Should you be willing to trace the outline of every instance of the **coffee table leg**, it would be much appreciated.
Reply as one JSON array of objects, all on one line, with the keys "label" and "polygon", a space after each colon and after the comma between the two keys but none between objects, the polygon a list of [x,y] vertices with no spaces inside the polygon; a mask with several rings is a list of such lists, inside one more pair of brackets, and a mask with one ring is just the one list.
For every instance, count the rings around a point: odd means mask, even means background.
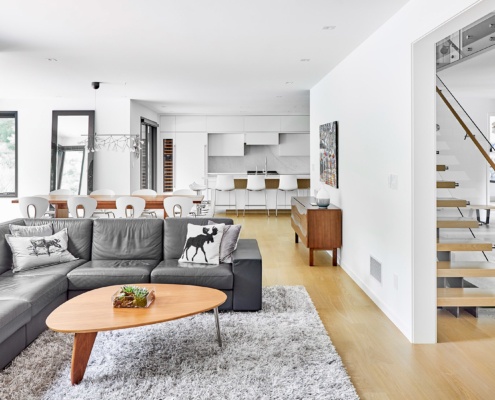
[{"label": "coffee table leg", "polygon": [[218,312],[218,307],[216,307],[215,309],[214,307],[214,312],[216,327],[217,335],[217,339],[220,347],[222,347],[222,342],[221,338],[219,321]]},{"label": "coffee table leg", "polygon": [[71,381],[72,385],[78,384],[83,378],[92,349],[95,340],[98,332],[90,332],[88,333],[75,333],[72,357],[71,370]]}]

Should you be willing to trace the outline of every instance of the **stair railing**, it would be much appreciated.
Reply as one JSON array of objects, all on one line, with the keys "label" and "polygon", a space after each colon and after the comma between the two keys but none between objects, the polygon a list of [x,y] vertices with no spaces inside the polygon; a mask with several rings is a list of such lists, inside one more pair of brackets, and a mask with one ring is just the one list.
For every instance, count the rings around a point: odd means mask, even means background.
[{"label": "stair railing", "polygon": [[459,123],[465,131],[467,137],[469,137],[492,168],[495,170],[495,162],[491,158],[487,151],[483,147],[472,132],[456,110],[455,110],[453,106],[447,99],[444,93],[439,87],[438,81],[441,85],[455,102],[462,112],[465,117],[467,117],[472,124],[485,140],[489,144],[490,150],[495,152],[495,148],[492,144],[479,128],[468,114],[443,82],[437,75],[437,82],[436,91],[437,93],[449,109]]}]

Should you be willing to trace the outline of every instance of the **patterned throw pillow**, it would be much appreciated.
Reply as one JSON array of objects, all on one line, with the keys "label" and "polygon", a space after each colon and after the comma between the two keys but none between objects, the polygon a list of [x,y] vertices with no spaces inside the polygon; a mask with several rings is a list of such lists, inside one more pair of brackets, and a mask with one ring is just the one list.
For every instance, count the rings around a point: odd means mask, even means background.
[{"label": "patterned throw pillow", "polygon": [[200,225],[188,224],[186,240],[182,255],[178,263],[219,264],[219,251],[225,225],[221,224],[202,226]]},{"label": "patterned throw pillow", "polygon": [[67,249],[68,245],[68,240],[67,227],[53,235],[42,237],[37,236],[33,237],[17,237],[7,234],[5,237],[13,253],[13,273],[52,265],[66,262],[78,259],[72,255]]},{"label": "patterned throw pillow", "polygon": [[[232,253],[236,250],[239,238],[242,225],[225,225],[222,240],[220,244],[220,254],[219,258],[221,263],[232,263]],[[208,226],[216,223],[212,221],[208,221]]]},{"label": "patterned throw pillow", "polygon": [[25,226],[9,224],[9,228],[12,235],[16,237],[31,237],[35,236],[40,237],[49,236],[53,234],[52,225],[49,223],[45,224],[32,226]]}]

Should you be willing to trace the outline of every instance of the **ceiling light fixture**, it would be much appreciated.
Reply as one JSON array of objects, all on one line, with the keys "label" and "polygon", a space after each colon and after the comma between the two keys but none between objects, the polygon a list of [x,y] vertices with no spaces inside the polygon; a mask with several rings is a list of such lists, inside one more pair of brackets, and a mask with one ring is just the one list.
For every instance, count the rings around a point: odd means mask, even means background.
[{"label": "ceiling light fixture", "polygon": [[84,143],[89,152],[96,152],[101,150],[114,151],[119,151],[123,152],[128,151],[135,154],[136,158],[139,158],[143,142],[138,135],[122,134],[101,134],[97,133],[97,126],[96,122],[97,112],[97,97],[96,93],[100,86],[101,82],[92,82],[91,85],[95,91],[95,128],[93,145],[87,138]]},{"label": "ceiling light fixture", "polygon": [[295,83],[292,81],[286,81],[285,84],[288,85]]},{"label": "ceiling light fixture", "polygon": [[56,62],[59,60],[55,58],[48,58],[47,60],[51,62]]}]

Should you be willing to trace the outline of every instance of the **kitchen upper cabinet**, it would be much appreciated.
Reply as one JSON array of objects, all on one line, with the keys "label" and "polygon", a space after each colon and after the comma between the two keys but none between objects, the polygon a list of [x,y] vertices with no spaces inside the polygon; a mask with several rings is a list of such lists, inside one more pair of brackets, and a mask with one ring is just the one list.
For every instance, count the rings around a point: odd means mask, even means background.
[{"label": "kitchen upper cabinet", "polygon": [[176,132],[206,132],[206,116],[176,116]]},{"label": "kitchen upper cabinet", "polygon": [[176,116],[165,115],[161,115],[163,116],[160,116],[160,132],[175,132],[176,128]]},{"label": "kitchen upper cabinet", "polygon": [[309,116],[280,116],[280,132],[284,133],[293,132],[310,132],[310,123]]},{"label": "kitchen upper cabinet", "polygon": [[207,156],[207,136],[206,132],[177,132],[175,136],[175,161],[174,170],[175,174],[174,185],[174,189],[187,189],[191,183],[195,182],[202,183],[205,181]]},{"label": "kitchen upper cabinet", "polygon": [[279,156],[310,156],[310,134],[290,133],[280,133]]},{"label": "kitchen upper cabinet", "polygon": [[280,133],[280,116],[244,116],[244,130],[247,132],[273,132]]},{"label": "kitchen upper cabinet", "polygon": [[239,134],[229,133],[231,134],[225,133],[226,134],[219,133],[221,134],[208,134],[208,156],[244,156],[244,134],[240,133]]},{"label": "kitchen upper cabinet", "polygon": [[244,132],[244,117],[240,116],[207,116],[207,133],[223,133]]},{"label": "kitchen upper cabinet", "polygon": [[247,145],[279,145],[279,132],[247,132],[245,135],[245,141]]}]

